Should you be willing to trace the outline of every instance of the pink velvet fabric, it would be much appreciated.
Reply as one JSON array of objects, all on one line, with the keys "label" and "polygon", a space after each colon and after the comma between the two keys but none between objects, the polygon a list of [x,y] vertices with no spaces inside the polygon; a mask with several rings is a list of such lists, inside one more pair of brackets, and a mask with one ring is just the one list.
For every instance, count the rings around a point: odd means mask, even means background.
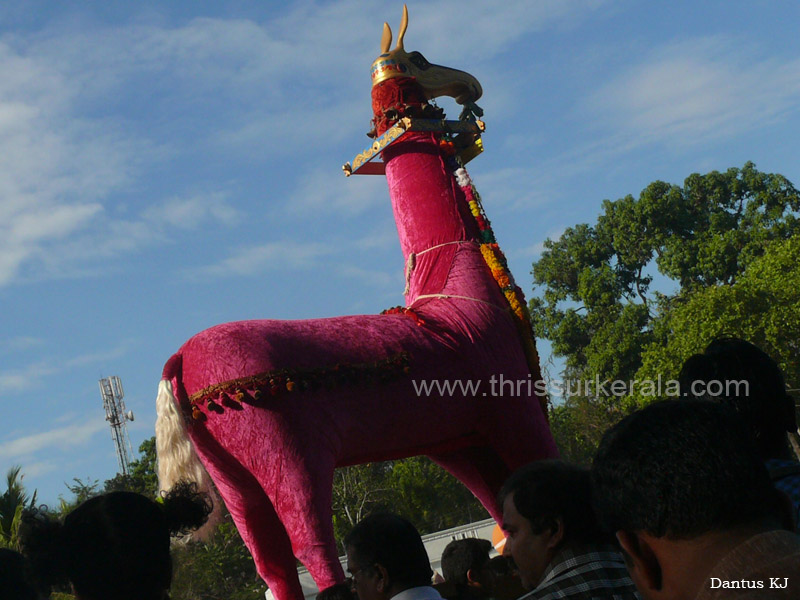
[{"label": "pink velvet fabric", "polygon": [[[296,572],[295,555],[309,570],[321,590],[344,580],[331,525],[331,492],[334,467],[426,453],[466,484],[496,519],[500,516],[494,497],[511,470],[536,459],[557,455],[539,400],[525,390],[518,396],[506,388],[502,397],[491,397],[490,377],[524,381],[530,377],[522,346],[506,303],[482,257],[477,241],[477,228],[432,134],[411,134],[384,152],[388,185],[404,257],[442,245],[418,256],[410,276],[407,303],[423,323],[402,314],[350,316],[300,321],[257,320],[228,323],[211,328],[189,339],[165,366],[164,378],[171,380],[182,409],[189,415],[189,397],[213,385],[280,369],[313,369],[340,364],[361,364],[408,353],[408,373],[380,380],[350,381],[335,387],[261,396],[261,400],[214,413],[200,405],[205,419],[190,420],[189,434],[204,465],[215,482],[261,574],[279,600],[302,599]],[[417,396],[413,380],[480,381],[478,395]],[[418,298],[430,294],[445,294],[472,298]]]}]

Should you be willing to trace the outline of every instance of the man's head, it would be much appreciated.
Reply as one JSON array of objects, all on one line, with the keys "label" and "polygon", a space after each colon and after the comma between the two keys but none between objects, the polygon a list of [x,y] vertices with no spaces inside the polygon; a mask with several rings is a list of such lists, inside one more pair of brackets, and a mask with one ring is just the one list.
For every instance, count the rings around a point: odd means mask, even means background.
[{"label": "man's head", "polygon": [[359,522],[347,536],[344,541],[347,554],[347,569],[352,577],[354,588],[360,600],[387,600],[403,590],[414,587],[430,585],[432,573],[429,560],[420,536],[415,527],[405,519],[394,514],[382,513],[372,515]]},{"label": "man's head", "polygon": [[596,544],[610,540],[599,528],[591,506],[591,488],[588,470],[559,461],[547,460],[529,464],[515,472],[504,485],[499,495],[499,501],[503,509],[503,528],[507,534],[504,554],[510,555],[516,564],[523,586],[527,589],[534,589],[540,582],[553,557],[563,548],[573,544]]},{"label": "man's head", "polygon": [[2,598],[12,598],[16,600],[39,600],[49,597],[49,590],[37,581],[31,563],[19,553],[7,548],[0,548],[0,589]]},{"label": "man's head", "polygon": [[729,405],[740,414],[749,425],[762,458],[787,458],[790,454],[786,433],[797,429],[794,401],[786,392],[783,376],[777,363],[755,345],[738,338],[720,338],[712,342],[703,353],[691,356],[683,365],[679,377],[681,392],[684,397],[711,400]]},{"label": "man's head", "polygon": [[[780,526],[784,504],[771,482],[744,422],[731,408],[716,403],[692,400],[658,402],[627,417],[607,432],[601,442],[592,467],[593,499],[600,522],[609,530],[615,531],[626,555],[633,580],[644,597],[659,597],[658,592],[676,583],[662,580],[663,559],[673,550],[685,553],[688,548],[663,543],[709,538],[709,534],[737,535],[746,530],[762,527],[766,530]],[[704,555],[697,560],[708,560],[709,547],[703,547]]]},{"label": "man's head", "polygon": [[444,549],[441,559],[442,573],[445,581],[462,586],[468,586],[475,596],[486,597],[492,595],[493,579],[492,572],[489,568],[490,557],[489,553],[492,548],[492,544],[489,540],[474,538],[452,540]]}]

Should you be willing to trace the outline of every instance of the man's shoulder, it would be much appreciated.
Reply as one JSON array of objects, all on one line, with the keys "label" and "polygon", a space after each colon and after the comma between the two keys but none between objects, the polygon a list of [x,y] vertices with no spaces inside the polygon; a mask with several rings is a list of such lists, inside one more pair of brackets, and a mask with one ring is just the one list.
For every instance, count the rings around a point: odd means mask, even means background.
[{"label": "man's shoulder", "polygon": [[[757,574],[761,572],[774,571],[777,565],[785,565],[800,568],[800,536],[788,531],[775,530],[756,534],[741,543],[719,562],[712,571],[712,575],[718,575],[724,578],[730,575]],[[783,573],[773,572],[773,576],[779,576]],[[795,569],[792,574],[797,573]]]},{"label": "man's shoulder", "polygon": [[598,545],[575,547],[564,550],[555,556],[547,570],[544,579],[536,589],[524,596],[519,600],[560,599],[585,600],[638,600],[640,597],[630,577],[621,555],[613,546]]},{"label": "man's shoulder", "polygon": [[719,561],[709,574],[708,579],[696,600],[737,599],[747,600],[759,597],[797,599],[800,595],[800,536],[788,531],[777,530],[755,534],[740,544]]},{"label": "man's shoulder", "polygon": [[434,587],[430,586],[421,586],[419,587],[409,588],[393,596],[391,600],[442,600],[442,597]]}]

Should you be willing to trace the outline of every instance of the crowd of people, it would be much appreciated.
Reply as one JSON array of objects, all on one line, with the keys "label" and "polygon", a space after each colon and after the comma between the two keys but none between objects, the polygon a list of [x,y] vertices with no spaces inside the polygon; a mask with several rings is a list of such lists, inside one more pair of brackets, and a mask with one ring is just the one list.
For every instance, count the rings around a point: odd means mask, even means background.
[{"label": "crowd of people", "polygon": [[[795,406],[776,363],[757,347],[739,339],[721,339],[685,362],[680,377],[682,399],[659,401],[624,418],[605,433],[590,469],[557,460],[537,461],[518,470],[505,482],[498,496],[506,538],[502,556],[493,557],[490,541],[470,538],[451,541],[440,558],[443,580],[434,585],[430,561],[416,527],[401,516],[386,513],[372,514],[357,524],[345,539],[348,582],[320,592],[318,600],[545,600],[690,600],[800,598],[800,463],[793,459],[787,434],[797,430]],[[180,485],[158,502],[133,493],[116,492],[89,499],[59,522],[35,511],[26,513],[19,531],[23,554],[0,549],[0,597],[17,600],[42,600],[53,584],[69,584],[78,600],[165,600],[171,583],[170,536],[201,527],[210,513],[209,501],[189,485]],[[747,381],[732,394],[710,395],[708,382]]]},{"label": "crowd of people", "polygon": [[119,491],[96,496],[82,503],[62,520],[54,519],[41,510],[26,511],[19,530],[22,554],[8,550],[0,558],[0,597],[4,600],[45,600],[54,586],[63,585],[69,587],[77,600],[167,600],[172,579],[171,538],[198,529],[206,522],[212,507],[207,495],[198,492],[194,484],[182,483],[177,485],[158,502],[137,493]]},{"label": "crowd of people", "polygon": [[[571,599],[576,600],[647,600],[800,599],[800,463],[793,459],[787,433],[797,431],[794,401],[787,392],[779,367],[763,351],[746,341],[728,338],[714,341],[705,351],[686,360],[680,375],[681,399],[660,401],[629,415],[605,433],[590,469],[557,460],[538,461],[520,469],[507,480],[498,497],[506,538],[503,555],[511,569],[502,574],[490,557],[491,544],[480,540],[454,540],[442,554],[443,583],[430,586],[430,567],[421,540],[411,524],[396,515],[376,515],[363,520],[346,541],[348,568],[357,600],[511,600]],[[727,394],[711,395],[712,382],[746,382]],[[510,578],[521,587],[515,595],[506,595]]]}]

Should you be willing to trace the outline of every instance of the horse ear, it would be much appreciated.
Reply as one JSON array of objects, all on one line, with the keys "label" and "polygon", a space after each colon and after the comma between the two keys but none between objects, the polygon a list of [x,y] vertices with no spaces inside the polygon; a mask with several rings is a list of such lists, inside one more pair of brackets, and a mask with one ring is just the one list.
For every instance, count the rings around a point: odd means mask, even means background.
[{"label": "horse ear", "polygon": [[384,23],[383,33],[381,43],[381,54],[385,54],[389,52],[392,39],[392,33],[390,27],[385,21]]},{"label": "horse ear", "polygon": [[404,50],[403,39],[408,26],[408,12],[407,5],[404,4],[403,9],[403,14],[399,31],[396,49]]}]

